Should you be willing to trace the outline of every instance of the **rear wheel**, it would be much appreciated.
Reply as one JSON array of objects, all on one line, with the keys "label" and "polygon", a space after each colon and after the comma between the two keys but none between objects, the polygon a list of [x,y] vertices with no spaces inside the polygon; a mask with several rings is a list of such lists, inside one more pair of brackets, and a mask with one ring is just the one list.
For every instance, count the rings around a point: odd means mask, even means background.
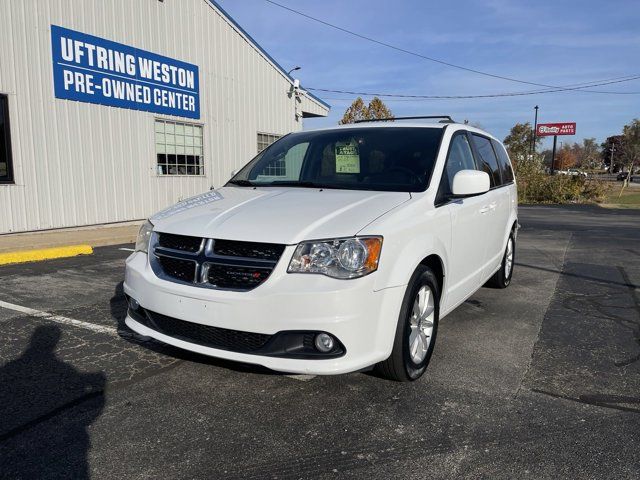
[{"label": "rear wheel", "polygon": [[487,282],[487,286],[502,289],[508,287],[511,282],[515,258],[515,240],[513,232],[509,236],[500,268]]},{"label": "rear wheel", "polygon": [[419,379],[425,371],[430,360],[435,344],[439,315],[439,305],[440,293],[437,279],[432,270],[425,266],[420,266],[414,273],[405,294],[398,321],[392,353],[389,358],[376,366],[377,371],[386,378],[397,381],[411,381]]}]

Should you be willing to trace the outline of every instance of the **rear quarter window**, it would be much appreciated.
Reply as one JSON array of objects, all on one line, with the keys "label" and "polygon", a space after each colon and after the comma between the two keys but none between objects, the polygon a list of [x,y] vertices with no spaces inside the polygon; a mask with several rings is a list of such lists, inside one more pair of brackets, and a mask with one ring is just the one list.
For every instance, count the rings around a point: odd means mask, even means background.
[{"label": "rear quarter window", "polygon": [[499,164],[502,174],[503,183],[505,184],[510,183],[514,181],[514,175],[510,160],[506,151],[504,147],[500,143],[496,141],[492,141],[494,148],[495,152],[497,153]]}]

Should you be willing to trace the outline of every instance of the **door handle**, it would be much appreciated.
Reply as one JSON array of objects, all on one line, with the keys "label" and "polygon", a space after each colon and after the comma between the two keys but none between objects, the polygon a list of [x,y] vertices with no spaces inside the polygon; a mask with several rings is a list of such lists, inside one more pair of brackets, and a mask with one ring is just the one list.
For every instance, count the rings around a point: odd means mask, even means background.
[{"label": "door handle", "polygon": [[482,214],[484,214],[488,212],[490,208],[489,206],[484,206],[478,211]]},{"label": "door handle", "polygon": [[495,210],[497,206],[497,204],[498,203],[494,202],[490,204],[489,207],[491,210]]}]

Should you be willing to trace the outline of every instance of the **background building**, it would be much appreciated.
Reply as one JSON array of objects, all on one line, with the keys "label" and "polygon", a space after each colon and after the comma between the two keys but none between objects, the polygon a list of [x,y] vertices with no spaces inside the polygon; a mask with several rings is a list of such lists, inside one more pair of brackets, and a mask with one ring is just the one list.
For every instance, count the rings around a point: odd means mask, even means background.
[{"label": "background building", "polygon": [[303,117],[327,116],[329,105],[296,87],[294,81],[220,6],[209,0],[62,0],[58,1],[10,0],[0,2],[0,233],[90,225],[142,219],[176,201],[221,185],[239,167],[284,133],[301,130]]}]

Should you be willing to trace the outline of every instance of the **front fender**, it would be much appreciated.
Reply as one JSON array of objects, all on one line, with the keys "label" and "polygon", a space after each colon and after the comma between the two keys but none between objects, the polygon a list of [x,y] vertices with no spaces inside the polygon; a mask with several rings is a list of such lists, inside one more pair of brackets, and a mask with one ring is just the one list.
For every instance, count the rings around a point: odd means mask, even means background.
[{"label": "front fender", "polygon": [[[362,235],[383,235],[383,245],[374,287],[376,291],[388,288],[407,285],[412,274],[423,259],[430,255],[437,255],[442,261],[445,278],[449,261],[447,253],[451,242],[451,226],[450,215],[447,209],[437,208],[425,209],[422,201],[407,205],[394,215],[380,218],[357,234]],[[446,280],[443,284],[443,293],[446,292]]]}]

